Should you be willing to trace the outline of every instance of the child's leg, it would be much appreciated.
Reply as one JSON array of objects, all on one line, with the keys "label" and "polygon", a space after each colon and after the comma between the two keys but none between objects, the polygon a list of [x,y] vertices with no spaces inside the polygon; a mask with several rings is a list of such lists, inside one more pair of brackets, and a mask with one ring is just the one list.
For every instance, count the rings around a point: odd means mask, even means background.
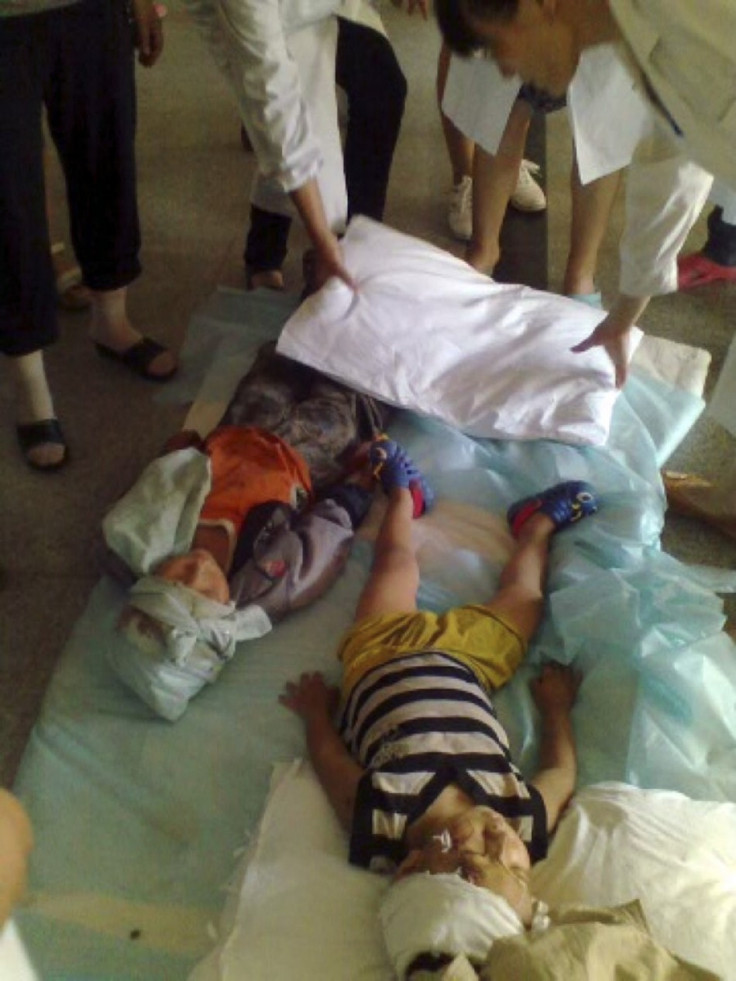
[{"label": "child's leg", "polygon": [[428,483],[404,449],[399,444],[382,435],[371,444],[368,457],[374,476],[378,478],[388,499],[388,506],[381,523],[375,545],[374,560],[370,576],[358,603],[355,620],[371,615],[410,612],[415,611],[419,576],[411,535],[411,522],[422,515],[433,504],[433,494]]},{"label": "child's leg", "polygon": [[414,511],[414,502],[410,489],[397,486],[388,493],[388,506],[383,518],[375,544],[374,560],[369,579],[364,588],[357,606],[355,620],[371,615],[401,612],[411,612],[416,610],[416,597],[419,581],[419,572],[411,537],[411,527]]},{"label": "child's leg", "polygon": [[593,488],[583,481],[568,481],[553,486],[538,494],[517,502],[509,509],[507,517],[511,530],[517,541],[517,546],[501,575],[499,592],[486,604],[488,609],[503,616],[526,641],[530,640],[537,628],[542,614],[550,539],[553,534],[597,511],[598,504]]},{"label": "child's leg", "polygon": [[515,549],[501,574],[498,591],[487,604],[488,609],[510,622],[525,641],[529,641],[539,625],[543,611],[550,539],[555,530],[554,522],[546,515],[537,512],[524,524],[519,533]]}]

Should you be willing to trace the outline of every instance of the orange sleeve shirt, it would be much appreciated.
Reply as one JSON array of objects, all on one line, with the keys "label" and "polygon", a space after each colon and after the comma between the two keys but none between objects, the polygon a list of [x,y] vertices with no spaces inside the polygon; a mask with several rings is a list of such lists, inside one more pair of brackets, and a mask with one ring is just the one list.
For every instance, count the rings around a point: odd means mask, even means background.
[{"label": "orange sleeve shirt", "polygon": [[205,441],[205,449],[211,461],[212,487],[205,501],[200,517],[200,523],[226,527],[232,544],[236,541],[248,512],[255,506],[271,501],[279,501],[297,509],[311,495],[312,489],[308,467],[302,456],[277,436],[255,427],[223,426],[215,430]]}]

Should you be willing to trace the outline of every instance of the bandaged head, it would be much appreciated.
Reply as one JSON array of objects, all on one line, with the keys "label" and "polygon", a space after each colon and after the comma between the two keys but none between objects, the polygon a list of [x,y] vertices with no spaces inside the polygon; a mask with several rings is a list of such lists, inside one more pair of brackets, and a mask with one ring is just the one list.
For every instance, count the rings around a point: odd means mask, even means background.
[{"label": "bandaged head", "polygon": [[472,961],[479,963],[484,961],[493,942],[497,939],[524,933],[525,928],[521,919],[504,898],[490,891],[467,882],[457,874],[417,873],[395,882],[384,896],[379,913],[385,944],[396,974],[403,981],[408,967],[422,953],[457,955],[464,954]]},{"label": "bandaged head", "polygon": [[149,654],[156,648],[175,664],[186,667],[204,680],[214,680],[222,665],[234,655],[237,641],[261,636],[271,629],[271,621],[260,607],[250,606],[238,611],[232,603],[221,604],[182,584],[155,576],[145,576],[132,587],[129,594],[129,607],[142,612],[154,621],[157,629],[154,637],[135,617],[122,619],[121,628],[126,637],[138,648]]}]

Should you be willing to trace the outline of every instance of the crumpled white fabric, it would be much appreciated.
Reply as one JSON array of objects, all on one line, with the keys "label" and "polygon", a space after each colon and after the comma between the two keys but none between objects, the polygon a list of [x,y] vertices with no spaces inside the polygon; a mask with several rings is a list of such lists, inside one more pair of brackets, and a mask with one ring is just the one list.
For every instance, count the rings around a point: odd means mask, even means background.
[{"label": "crumpled white fabric", "polygon": [[[360,216],[352,220],[342,243],[345,265],[358,286],[355,292],[334,277],[289,318],[278,341],[278,350],[374,397],[443,421],[472,436],[508,439],[553,439],[574,444],[602,445],[608,437],[613,407],[617,397],[612,361],[600,346],[579,355],[569,349],[590,334],[606,314],[564,297],[518,285],[497,284],[446,251]],[[641,340],[641,331],[634,330],[634,344]]]},{"label": "crumpled white fabric", "polygon": [[229,660],[235,652],[237,641],[261,637],[271,629],[271,621],[261,607],[253,605],[237,610],[234,603],[221,604],[180,583],[166,580],[155,576],[145,576],[132,586],[129,593],[129,606],[144,612],[165,627],[167,656],[180,666],[188,662],[197,646],[204,645],[222,661]]},{"label": "crumpled white fabric", "polygon": [[403,980],[407,968],[420,953],[457,955],[464,954],[472,961],[483,962],[494,940],[524,933],[525,928],[520,918],[505,899],[490,891],[467,882],[456,874],[439,874],[421,873],[407,876],[391,886],[383,898],[379,912],[385,943],[390,960],[398,977]]},{"label": "crumpled white fabric", "polygon": [[251,605],[238,611],[233,604],[219,604],[180,584],[149,576],[141,579],[131,588],[129,606],[155,618],[163,635],[163,642],[141,627],[135,618],[124,617],[119,624],[120,641],[109,644],[107,660],[118,676],[158,715],[173,722],[182,715],[191,699],[208,683],[214,682],[223,667],[235,654],[237,641],[258,638],[269,632],[272,626],[270,619],[261,606]]},{"label": "crumpled white fabric", "polygon": [[108,547],[120,557],[136,576],[146,575],[162,561],[173,554],[182,554],[189,551],[205,498],[211,488],[211,470],[209,457],[196,449],[190,448],[172,452],[151,462],[128,492],[116,502],[102,521],[103,533]]}]

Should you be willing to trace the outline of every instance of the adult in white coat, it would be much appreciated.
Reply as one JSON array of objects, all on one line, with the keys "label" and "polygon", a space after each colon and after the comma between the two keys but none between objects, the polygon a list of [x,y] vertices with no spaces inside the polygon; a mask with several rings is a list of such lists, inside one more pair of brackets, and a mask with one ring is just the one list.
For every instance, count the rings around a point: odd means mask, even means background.
[{"label": "adult in white coat", "polygon": [[[650,254],[659,249],[678,252],[689,229],[683,213],[701,208],[710,185],[706,171],[736,187],[736,94],[734,90],[736,7],[730,0],[703,0],[696,5],[687,0],[630,0],[436,0],[436,12],[447,43],[461,54],[481,47],[490,53],[504,75],[518,77],[556,95],[568,89],[584,51],[609,42],[616,45],[616,56],[645,101],[653,124],[635,148],[627,183],[627,233],[637,243],[651,243]],[[676,264],[670,261],[653,282],[638,252],[625,240],[622,244],[622,276],[629,284],[592,336],[578,346],[579,351],[603,343],[615,362],[620,383],[625,380],[631,327],[645,309],[651,295],[676,290]]]},{"label": "adult in white coat", "polygon": [[[572,176],[573,214],[570,249],[563,292],[594,305],[601,302],[594,285],[597,258],[622,169],[632,163],[637,147],[652,128],[652,118],[647,104],[632,84],[629,74],[619,60],[613,45],[607,44],[584,51],[566,94],[575,151]],[[457,128],[494,157],[504,142],[521,83],[519,77],[504,78],[495,62],[488,58],[467,58],[452,57],[442,108]],[[663,243],[653,241],[636,220],[635,210],[629,208],[629,222],[624,233],[620,289],[623,294],[649,289],[653,293],[671,284],[676,254],[669,234]],[[702,193],[700,186],[681,214],[668,212],[669,221],[689,228],[697,216]],[[473,255],[469,252],[467,259],[474,266]],[[480,207],[479,220],[485,218]]]},{"label": "adult in white coat", "polygon": [[[333,274],[351,283],[343,264],[337,237],[344,228],[348,206],[335,96],[335,70],[341,0],[186,0],[186,4],[237,98],[240,114],[256,155],[258,172],[251,195],[252,204],[264,212],[289,216],[294,205],[316,250],[322,280]],[[365,85],[371,87],[371,78],[366,76]]]}]

